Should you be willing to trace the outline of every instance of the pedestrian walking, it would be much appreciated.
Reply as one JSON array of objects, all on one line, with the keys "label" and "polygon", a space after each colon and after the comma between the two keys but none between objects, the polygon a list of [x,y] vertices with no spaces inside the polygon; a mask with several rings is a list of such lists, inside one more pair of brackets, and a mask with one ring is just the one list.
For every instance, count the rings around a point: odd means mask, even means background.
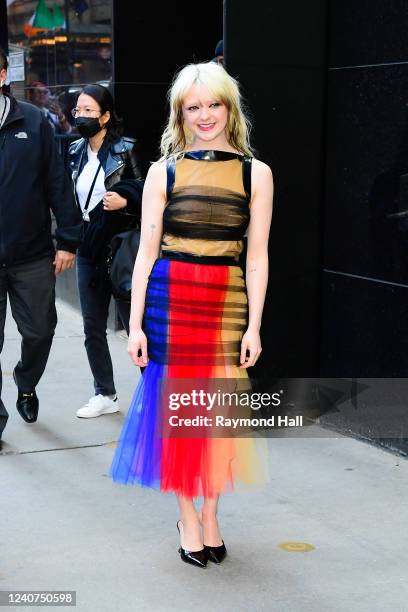
[{"label": "pedestrian walking", "polygon": [[39,108],[49,122],[52,128],[56,134],[62,134],[69,135],[72,131],[72,127],[68,120],[64,111],[55,96],[51,96],[50,89],[43,83],[39,81],[34,81],[31,85],[30,97],[33,104]]},{"label": "pedestrian walking", "polygon": [[[7,303],[8,296],[12,313],[22,337],[21,358],[14,370],[13,375],[18,388],[17,410],[26,422],[32,423],[37,420],[39,404],[35,389],[45,369],[51,346],[57,319],[55,304],[55,276],[74,266],[76,249],[79,243],[81,220],[74,202],[68,176],[55,146],[53,130],[43,113],[32,104],[18,101],[10,94],[3,92],[3,86],[7,77],[7,57],[4,50],[0,49],[0,300],[0,351],[3,345]],[[0,399],[0,438],[8,418],[8,412]],[[57,222],[56,238],[57,246],[55,251],[52,239],[50,208],[54,214]],[[0,393],[2,379],[0,371]]]},{"label": "pedestrian walking", "polygon": [[[72,112],[78,132],[82,137],[71,144],[69,152],[74,194],[84,220],[84,238],[77,255],[77,276],[81,310],[84,324],[85,346],[94,381],[94,395],[76,413],[77,417],[90,418],[119,411],[119,406],[114,382],[112,362],[107,341],[107,324],[112,291],[107,269],[110,242],[114,235],[139,226],[141,211],[141,197],[143,186],[135,149],[135,139],[123,136],[122,123],[115,112],[113,99],[108,89],[98,84],[91,84],[84,87]],[[118,300],[117,305],[125,329],[129,330],[130,304]]]},{"label": "pedestrian walking", "polygon": [[[168,407],[159,387],[161,381],[175,383],[179,380],[231,380],[237,383],[248,380],[247,368],[255,364],[262,350],[259,332],[268,276],[268,240],[272,209],[272,176],[269,167],[253,157],[248,136],[248,122],[242,109],[238,84],[221,65],[210,62],[185,66],[176,77],[170,91],[170,118],[161,140],[162,159],[150,166],[143,195],[141,241],[134,269],[137,291],[133,291],[128,351],[134,363],[147,366],[138,384],[123,427],[110,472],[114,481],[126,484],[140,484],[176,494],[179,507],[180,554],[183,561],[204,568],[209,560],[219,564],[227,554],[217,521],[217,505],[220,494],[233,489],[236,481],[251,483],[266,480],[264,457],[255,439],[204,435],[179,435],[164,422]],[[246,231],[248,238],[246,284],[238,261]],[[199,496],[205,498],[198,512],[193,500]]]}]

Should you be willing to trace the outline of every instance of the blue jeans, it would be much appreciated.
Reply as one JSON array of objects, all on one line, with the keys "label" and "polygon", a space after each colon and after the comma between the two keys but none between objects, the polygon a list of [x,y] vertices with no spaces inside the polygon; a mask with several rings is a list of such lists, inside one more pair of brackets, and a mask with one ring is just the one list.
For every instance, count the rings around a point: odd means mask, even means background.
[{"label": "blue jeans", "polygon": [[116,394],[113,376],[112,362],[107,340],[107,324],[111,294],[109,279],[103,276],[95,287],[93,281],[97,275],[96,266],[90,259],[77,255],[77,278],[79,295],[84,327],[85,343],[89,364],[94,378],[95,394],[110,395]]}]

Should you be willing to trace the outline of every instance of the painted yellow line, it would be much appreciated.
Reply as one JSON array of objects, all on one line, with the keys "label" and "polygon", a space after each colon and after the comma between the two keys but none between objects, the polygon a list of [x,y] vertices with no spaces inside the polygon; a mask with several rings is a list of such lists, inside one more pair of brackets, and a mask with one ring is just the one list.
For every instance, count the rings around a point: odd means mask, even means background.
[{"label": "painted yellow line", "polygon": [[278,545],[281,549],[287,552],[309,552],[316,549],[314,546],[308,543],[297,541],[290,541],[284,542]]}]

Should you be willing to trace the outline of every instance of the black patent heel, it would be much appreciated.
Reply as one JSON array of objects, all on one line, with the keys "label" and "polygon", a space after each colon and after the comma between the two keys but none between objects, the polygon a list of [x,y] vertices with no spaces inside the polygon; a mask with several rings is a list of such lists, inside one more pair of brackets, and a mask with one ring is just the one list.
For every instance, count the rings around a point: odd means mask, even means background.
[{"label": "black patent heel", "polygon": [[216,547],[204,545],[204,549],[206,553],[207,559],[217,564],[219,564],[226,558],[227,552],[225,545],[223,540],[221,545]]},{"label": "black patent heel", "polygon": [[[208,557],[206,552],[204,548],[198,551],[189,551],[185,549],[180,546],[178,551],[182,560],[183,561],[192,565],[203,568],[206,568]],[[182,521],[177,521],[176,526],[180,535],[180,531],[178,523]]]}]

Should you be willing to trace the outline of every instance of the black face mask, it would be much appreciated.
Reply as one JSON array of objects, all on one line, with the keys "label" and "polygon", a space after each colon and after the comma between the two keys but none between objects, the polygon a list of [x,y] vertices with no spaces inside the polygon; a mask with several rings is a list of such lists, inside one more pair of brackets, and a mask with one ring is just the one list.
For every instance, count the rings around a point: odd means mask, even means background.
[{"label": "black face mask", "polygon": [[90,138],[94,136],[99,133],[102,129],[97,118],[87,117],[75,117],[75,125],[77,128],[80,135],[85,138]]}]

